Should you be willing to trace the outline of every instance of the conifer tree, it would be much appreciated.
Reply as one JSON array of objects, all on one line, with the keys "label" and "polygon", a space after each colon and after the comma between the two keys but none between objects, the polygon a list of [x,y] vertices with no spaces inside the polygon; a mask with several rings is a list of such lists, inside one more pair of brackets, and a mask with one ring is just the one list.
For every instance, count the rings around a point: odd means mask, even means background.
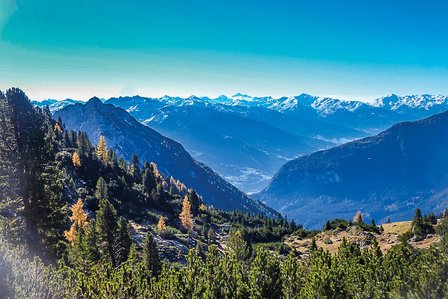
[{"label": "conifer tree", "polygon": [[148,168],[146,168],[144,172],[142,180],[143,180],[143,184],[145,191],[147,194],[151,194],[151,191],[158,186],[153,172]]},{"label": "conifer tree", "polygon": [[250,243],[245,239],[244,233],[240,230],[237,230],[231,234],[226,243],[228,252],[238,260],[241,261],[247,260],[250,256],[252,252],[252,248]]},{"label": "conifer tree", "polygon": [[185,196],[183,202],[182,210],[179,216],[182,225],[185,229],[189,230],[193,228],[193,216],[191,212],[191,206],[187,196]]},{"label": "conifer tree", "polygon": [[0,97],[0,109],[2,120],[0,131],[1,161],[0,184],[7,187],[0,191],[2,195],[12,195],[20,201],[19,205],[14,205],[14,209],[21,217],[19,221],[23,235],[34,250],[41,250],[49,255],[53,252],[61,253],[60,241],[62,241],[66,214],[64,203],[60,197],[63,186],[59,176],[59,167],[55,160],[57,145],[56,135],[54,129],[54,122],[48,109],[34,108],[28,98],[20,89],[12,88]]},{"label": "conifer tree", "polygon": [[249,279],[251,294],[251,298],[281,298],[281,275],[279,263],[278,259],[273,255],[269,255],[265,249],[258,249],[256,253],[255,257],[252,263],[251,268],[249,275]]},{"label": "conifer tree", "polygon": [[412,223],[412,232],[413,232],[415,236],[424,236],[422,235],[426,232],[425,231],[422,214],[420,209],[418,207],[415,211],[414,217]]},{"label": "conifer tree", "polygon": [[95,192],[95,197],[98,201],[104,199],[109,199],[108,189],[106,181],[101,177],[97,180]]},{"label": "conifer tree", "polygon": [[92,146],[86,132],[79,132],[76,140],[78,152],[80,156],[85,156],[89,157],[91,156],[91,152]]},{"label": "conifer tree", "polygon": [[101,199],[99,203],[99,209],[96,214],[96,229],[98,237],[98,244],[99,250],[102,256],[111,262],[113,266],[116,266],[115,254],[114,253],[115,235],[118,228],[117,217],[115,208],[112,205],[107,199]]},{"label": "conifer tree", "polygon": [[158,250],[157,245],[151,233],[149,232],[148,232],[143,241],[143,263],[147,270],[148,269],[153,275],[157,276],[160,272],[161,268],[161,264]]},{"label": "conifer tree", "polygon": [[198,194],[197,194],[195,190],[191,189],[190,191],[189,189],[188,195],[189,201],[191,205],[191,211],[193,215],[193,216],[197,216],[199,212],[200,205],[202,204],[202,201]]},{"label": "conifer tree", "polygon": [[294,251],[291,251],[282,263],[281,267],[282,283],[282,288],[283,298],[288,299],[299,298],[300,290],[302,286],[303,276],[303,270],[298,258],[295,255]]},{"label": "conifer tree", "polygon": [[118,159],[116,154],[114,150],[113,149],[109,149],[108,152],[108,158],[109,162],[113,165],[114,169],[116,167],[118,167]]},{"label": "conifer tree", "polygon": [[99,242],[97,233],[96,228],[96,224],[95,220],[91,220],[84,229],[81,230],[82,234],[81,248],[82,248],[80,253],[86,264],[92,265],[100,259],[100,254],[98,246],[98,242]]},{"label": "conifer tree", "polygon": [[131,163],[135,165],[138,169],[140,162],[138,156],[135,154],[133,154],[131,158]]},{"label": "conifer tree", "polygon": [[91,220],[84,228],[79,228],[77,233],[77,237],[70,247],[69,250],[69,256],[71,261],[75,266],[83,271],[83,272],[88,273],[92,267],[99,261],[100,257],[100,253],[98,247],[98,239],[95,227],[95,221]]},{"label": "conifer tree", "polygon": [[72,158],[72,162],[74,167],[80,167],[81,165],[81,163],[79,155],[77,151],[76,150],[73,154]]},{"label": "conifer tree", "polygon": [[119,265],[127,260],[129,254],[132,241],[128,228],[128,224],[126,220],[122,217],[120,217],[120,219],[118,223],[118,230],[116,236],[116,240],[114,246],[115,262],[116,260],[117,265]]},{"label": "conifer tree", "polygon": [[101,135],[98,142],[96,150],[96,154],[98,158],[102,160],[104,162],[108,162],[108,155],[106,141],[104,136],[102,135]]}]

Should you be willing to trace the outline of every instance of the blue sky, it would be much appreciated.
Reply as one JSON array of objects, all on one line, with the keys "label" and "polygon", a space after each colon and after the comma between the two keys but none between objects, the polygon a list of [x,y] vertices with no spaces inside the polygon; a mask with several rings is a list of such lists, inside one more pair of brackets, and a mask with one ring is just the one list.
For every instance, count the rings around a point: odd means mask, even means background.
[{"label": "blue sky", "polygon": [[147,96],[176,95],[215,95],[242,92],[254,95],[295,95],[303,92],[319,95],[365,100],[392,93],[403,94],[448,94],[448,1],[378,1],[327,1],[311,0],[307,1],[183,0],[138,1],[60,0],[56,1],[0,0],[0,89],[15,86],[21,87],[34,99],[57,98],[87,99],[94,95],[102,97],[139,94]]}]

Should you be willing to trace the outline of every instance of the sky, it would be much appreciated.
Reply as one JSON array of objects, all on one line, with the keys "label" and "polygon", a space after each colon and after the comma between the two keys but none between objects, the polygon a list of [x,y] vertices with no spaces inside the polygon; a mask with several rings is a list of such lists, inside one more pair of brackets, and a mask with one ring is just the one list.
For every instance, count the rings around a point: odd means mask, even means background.
[{"label": "sky", "polygon": [[161,96],[165,95],[188,96],[192,95],[205,96],[231,95],[238,92],[254,95],[288,96],[302,93],[346,99],[367,100],[390,94],[448,94],[448,1],[380,0],[365,1],[303,0],[288,1],[280,0],[230,0],[222,1],[200,0],[57,0],[0,0],[0,89],[4,90],[12,86],[22,88],[31,99],[40,100],[51,98],[61,99],[70,98],[84,100],[94,96],[105,98],[122,95]]}]

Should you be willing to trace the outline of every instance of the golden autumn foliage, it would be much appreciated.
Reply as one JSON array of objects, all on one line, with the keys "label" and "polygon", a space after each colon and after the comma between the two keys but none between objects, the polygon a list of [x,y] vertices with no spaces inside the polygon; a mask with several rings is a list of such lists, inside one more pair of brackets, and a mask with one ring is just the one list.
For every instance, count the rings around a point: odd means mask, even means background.
[{"label": "golden autumn foliage", "polygon": [[353,220],[353,222],[358,223],[363,223],[363,219],[361,211],[358,211],[354,217]]},{"label": "golden autumn foliage", "polygon": [[65,231],[64,234],[66,238],[70,243],[74,242],[76,238],[77,228],[81,227],[85,227],[88,223],[87,219],[87,215],[83,209],[83,203],[81,199],[78,199],[78,200],[75,204],[70,207],[71,213],[72,211],[72,216],[70,216],[70,221],[72,222],[72,226],[71,226],[69,231]]},{"label": "golden autumn foliage", "polygon": [[54,127],[54,129],[56,133],[57,134],[58,134],[62,133],[62,129],[59,123],[56,123]]},{"label": "golden autumn foliage", "polygon": [[162,176],[161,175],[158,170],[157,165],[156,163],[152,162],[150,162],[150,166],[153,171],[154,175],[156,178],[157,179],[158,179]]},{"label": "golden autumn foliage", "polygon": [[166,228],[166,224],[164,219],[161,215],[159,218],[159,220],[157,226],[157,230],[160,232],[165,230]]},{"label": "golden autumn foliage", "polygon": [[191,212],[191,205],[187,196],[185,196],[183,202],[182,210],[179,216],[182,226],[187,229],[192,229],[193,227],[193,216]]},{"label": "golden autumn foliage", "polygon": [[201,204],[199,208],[199,210],[204,212],[205,210],[206,212],[207,208],[205,204]]},{"label": "golden autumn foliage", "polygon": [[77,152],[74,152],[72,159],[73,166],[76,167],[80,167],[81,165],[81,163],[79,155]]},{"label": "golden autumn foliage", "polygon": [[96,149],[96,153],[98,157],[99,158],[105,162],[109,161],[108,160],[107,146],[105,138],[102,134],[99,139],[98,144]]}]

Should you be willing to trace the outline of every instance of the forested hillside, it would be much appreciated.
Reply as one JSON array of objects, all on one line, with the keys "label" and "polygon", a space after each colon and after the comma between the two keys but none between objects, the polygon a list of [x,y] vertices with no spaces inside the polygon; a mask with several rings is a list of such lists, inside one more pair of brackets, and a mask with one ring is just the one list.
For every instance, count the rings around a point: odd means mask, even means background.
[{"label": "forested hillside", "polygon": [[[441,239],[440,243],[428,249],[416,249],[408,244],[408,236],[402,238],[402,242],[383,252],[375,241],[366,247],[343,240],[336,255],[319,248],[313,237],[319,232],[306,231],[302,227],[279,216],[273,218],[239,212],[224,212],[206,205],[198,193],[173,177],[164,177],[153,162],[141,162],[136,155],[128,163],[107,147],[107,139],[102,136],[94,147],[85,132],[67,131],[62,120],[52,120],[49,110],[34,107],[20,89],[10,89],[0,96],[0,298],[443,298],[448,290],[448,217],[438,221],[434,216],[423,217],[419,211],[413,219],[411,236],[425,238],[436,230]],[[323,230],[341,231],[351,227],[374,234],[381,234],[381,227],[364,225],[360,213],[353,222],[330,221]],[[283,242],[289,236],[312,240],[306,255],[294,250]]]},{"label": "forested hillside", "polygon": [[96,143],[102,135],[108,140],[109,146],[121,157],[130,162],[135,153],[144,161],[148,160],[156,163],[161,173],[175,177],[196,190],[202,195],[206,203],[220,209],[227,210],[237,210],[254,213],[275,214],[276,212],[262,204],[261,202],[254,200],[222,178],[210,168],[191,157],[181,144],[140,123],[124,110],[109,104],[104,104],[97,98],[93,98],[84,104],[78,104],[69,106],[55,113],[54,118],[61,118],[67,128],[76,131],[85,131],[90,139]]}]

